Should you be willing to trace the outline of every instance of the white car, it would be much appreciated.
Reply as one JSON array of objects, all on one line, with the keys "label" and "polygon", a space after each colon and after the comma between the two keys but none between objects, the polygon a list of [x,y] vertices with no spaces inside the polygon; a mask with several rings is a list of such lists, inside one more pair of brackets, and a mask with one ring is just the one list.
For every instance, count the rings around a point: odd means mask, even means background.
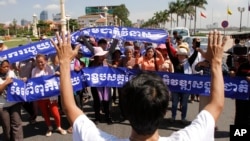
[{"label": "white car", "polygon": [[194,38],[200,38],[201,44],[200,43],[200,48],[204,50],[205,52],[207,49],[208,41],[208,37],[204,36],[189,36],[191,37],[187,37],[183,39],[183,42],[185,42],[189,44],[189,47],[192,53],[193,49],[192,48],[192,43]]},{"label": "white car", "polygon": [[183,38],[190,37],[190,33],[188,28],[184,27],[176,27],[172,28],[172,29],[168,31],[171,38],[172,36],[173,38],[173,32],[175,31],[179,34],[177,35],[181,35]]}]

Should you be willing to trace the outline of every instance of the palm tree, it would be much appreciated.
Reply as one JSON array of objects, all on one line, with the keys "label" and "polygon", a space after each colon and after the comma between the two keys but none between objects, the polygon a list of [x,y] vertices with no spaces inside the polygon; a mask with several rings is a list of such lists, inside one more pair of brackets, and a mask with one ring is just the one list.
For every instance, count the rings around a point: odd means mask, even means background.
[{"label": "palm tree", "polygon": [[169,10],[170,16],[171,20],[170,18],[171,22],[170,25],[171,23],[171,27],[172,29],[172,25],[173,19],[172,14],[176,12],[177,10],[174,5],[174,2],[170,2],[169,5]]},{"label": "palm tree", "polygon": [[194,7],[195,12],[194,21],[194,35],[195,33],[196,28],[197,14],[197,7],[200,8],[205,9],[204,5],[207,4],[207,0],[185,0],[187,5],[193,7]]},{"label": "palm tree", "polygon": [[166,21],[169,21],[169,14],[167,10],[163,10],[165,11],[162,11],[154,13],[153,19],[154,19],[157,24],[158,22],[158,25],[161,29],[162,26],[160,25],[165,25]]},{"label": "palm tree", "polygon": [[183,6],[181,10],[182,14],[181,16],[184,17],[185,22],[184,23],[184,27],[186,27],[187,23],[186,25],[187,19],[187,15],[192,16],[190,15],[195,15],[195,11],[194,7],[190,6],[185,2],[187,1],[184,1]]},{"label": "palm tree", "polygon": [[[178,18],[181,14],[182,16],[182,10],[180,9],[183,9],[184,5],[184,1],[178,0],[175,1],[177,2],[170,2],[169,5],[169,9],[171,10],[168,10],[172,12],[170,13],[175,13],[176,14],[177,22],[177,27],[178,25],[178,20],[179,22]],[[171,18],[172,20],[172,15]]]}]

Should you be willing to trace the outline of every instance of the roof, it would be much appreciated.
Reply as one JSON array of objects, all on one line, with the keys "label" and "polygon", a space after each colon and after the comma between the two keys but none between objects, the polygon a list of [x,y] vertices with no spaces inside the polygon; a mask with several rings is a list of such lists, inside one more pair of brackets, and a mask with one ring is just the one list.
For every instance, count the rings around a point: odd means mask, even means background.
[{"label": "roof", "polygon": [[105,23],[106,19],[107,18],[100,18],[95,21],[97,23]]}]

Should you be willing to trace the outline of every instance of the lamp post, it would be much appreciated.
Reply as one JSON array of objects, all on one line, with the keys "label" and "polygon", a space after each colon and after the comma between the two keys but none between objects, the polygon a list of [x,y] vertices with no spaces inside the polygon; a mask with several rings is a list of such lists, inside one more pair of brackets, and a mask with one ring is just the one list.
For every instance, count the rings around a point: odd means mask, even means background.
[{"label": "lamp post", "polygon": [[114,18],[115,18],[115,26],[117,26],[117,20],[118,18],[116,14]]},{"label": "lamp post", "polygon": [[71,30],[70,29],[69,24],[70,17],[71,19],[70,15],[68,15],[66,16],[67,24],[67,31]]},{"label": "lamp post", "polygon": [[61,16],[61,30],[62,32],[66,32],[66,22],[65,9],[65,5],[64,0],[60,0],[60,4]]},{"label": "lamp post", "polygon": [[238,11],[240,12],[240,27],[239,32],[241,32],[242,20],[242,14],[245,10],[245,8],[243,7],[238,7]]},{"label": "lamp post", "polygon": [[109,25],[108,24],[108,8],[105,6],[103,9],[105,16],[105,26]]}]

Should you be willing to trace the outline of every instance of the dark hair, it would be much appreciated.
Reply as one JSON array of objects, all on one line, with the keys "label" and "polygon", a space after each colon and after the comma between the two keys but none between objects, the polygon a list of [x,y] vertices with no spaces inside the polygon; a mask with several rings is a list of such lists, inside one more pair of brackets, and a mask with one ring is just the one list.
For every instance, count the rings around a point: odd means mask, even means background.
[{"label": "dark hair", "polygon": [[98,45],[103,44],[107,44],[107,41],[105,39],[101,39],[98,41]]},{"label": "dark hair", "polygon": [[176,40],[182,40],[183,36],[182,38],[182,35],[178,35],[176,38]]},{"label": "dark hair", "polygon": [[46,60],[47,60],[47,56],[43,54],[37,54],[36,56],[36,60],[41,57],[45,59]]},{"label": "dark hair", "polygon": [[144,135],[149,135],[154,133],[157,129],[161,120],[163,119],[166,113],[168,105],[169,97],[169,93],[168,88],[163,82],[161,77],[156,74],[152,72],[142,72],[132,79],[125,84],[121,91],[121,109],[124,113],[124,115],[129,121],[132,127],[136,132],[137,134]]},{"label": "dark hair", "polygon": [[1,61],[0,62],[0,66],[2,66],[4,62],[11,63],[6,59]]},{"label": "dark hair", "polygon": [[240,43],[240,39],[238,38],[236,38],[234,42],[235,44],[239,44]]}]

